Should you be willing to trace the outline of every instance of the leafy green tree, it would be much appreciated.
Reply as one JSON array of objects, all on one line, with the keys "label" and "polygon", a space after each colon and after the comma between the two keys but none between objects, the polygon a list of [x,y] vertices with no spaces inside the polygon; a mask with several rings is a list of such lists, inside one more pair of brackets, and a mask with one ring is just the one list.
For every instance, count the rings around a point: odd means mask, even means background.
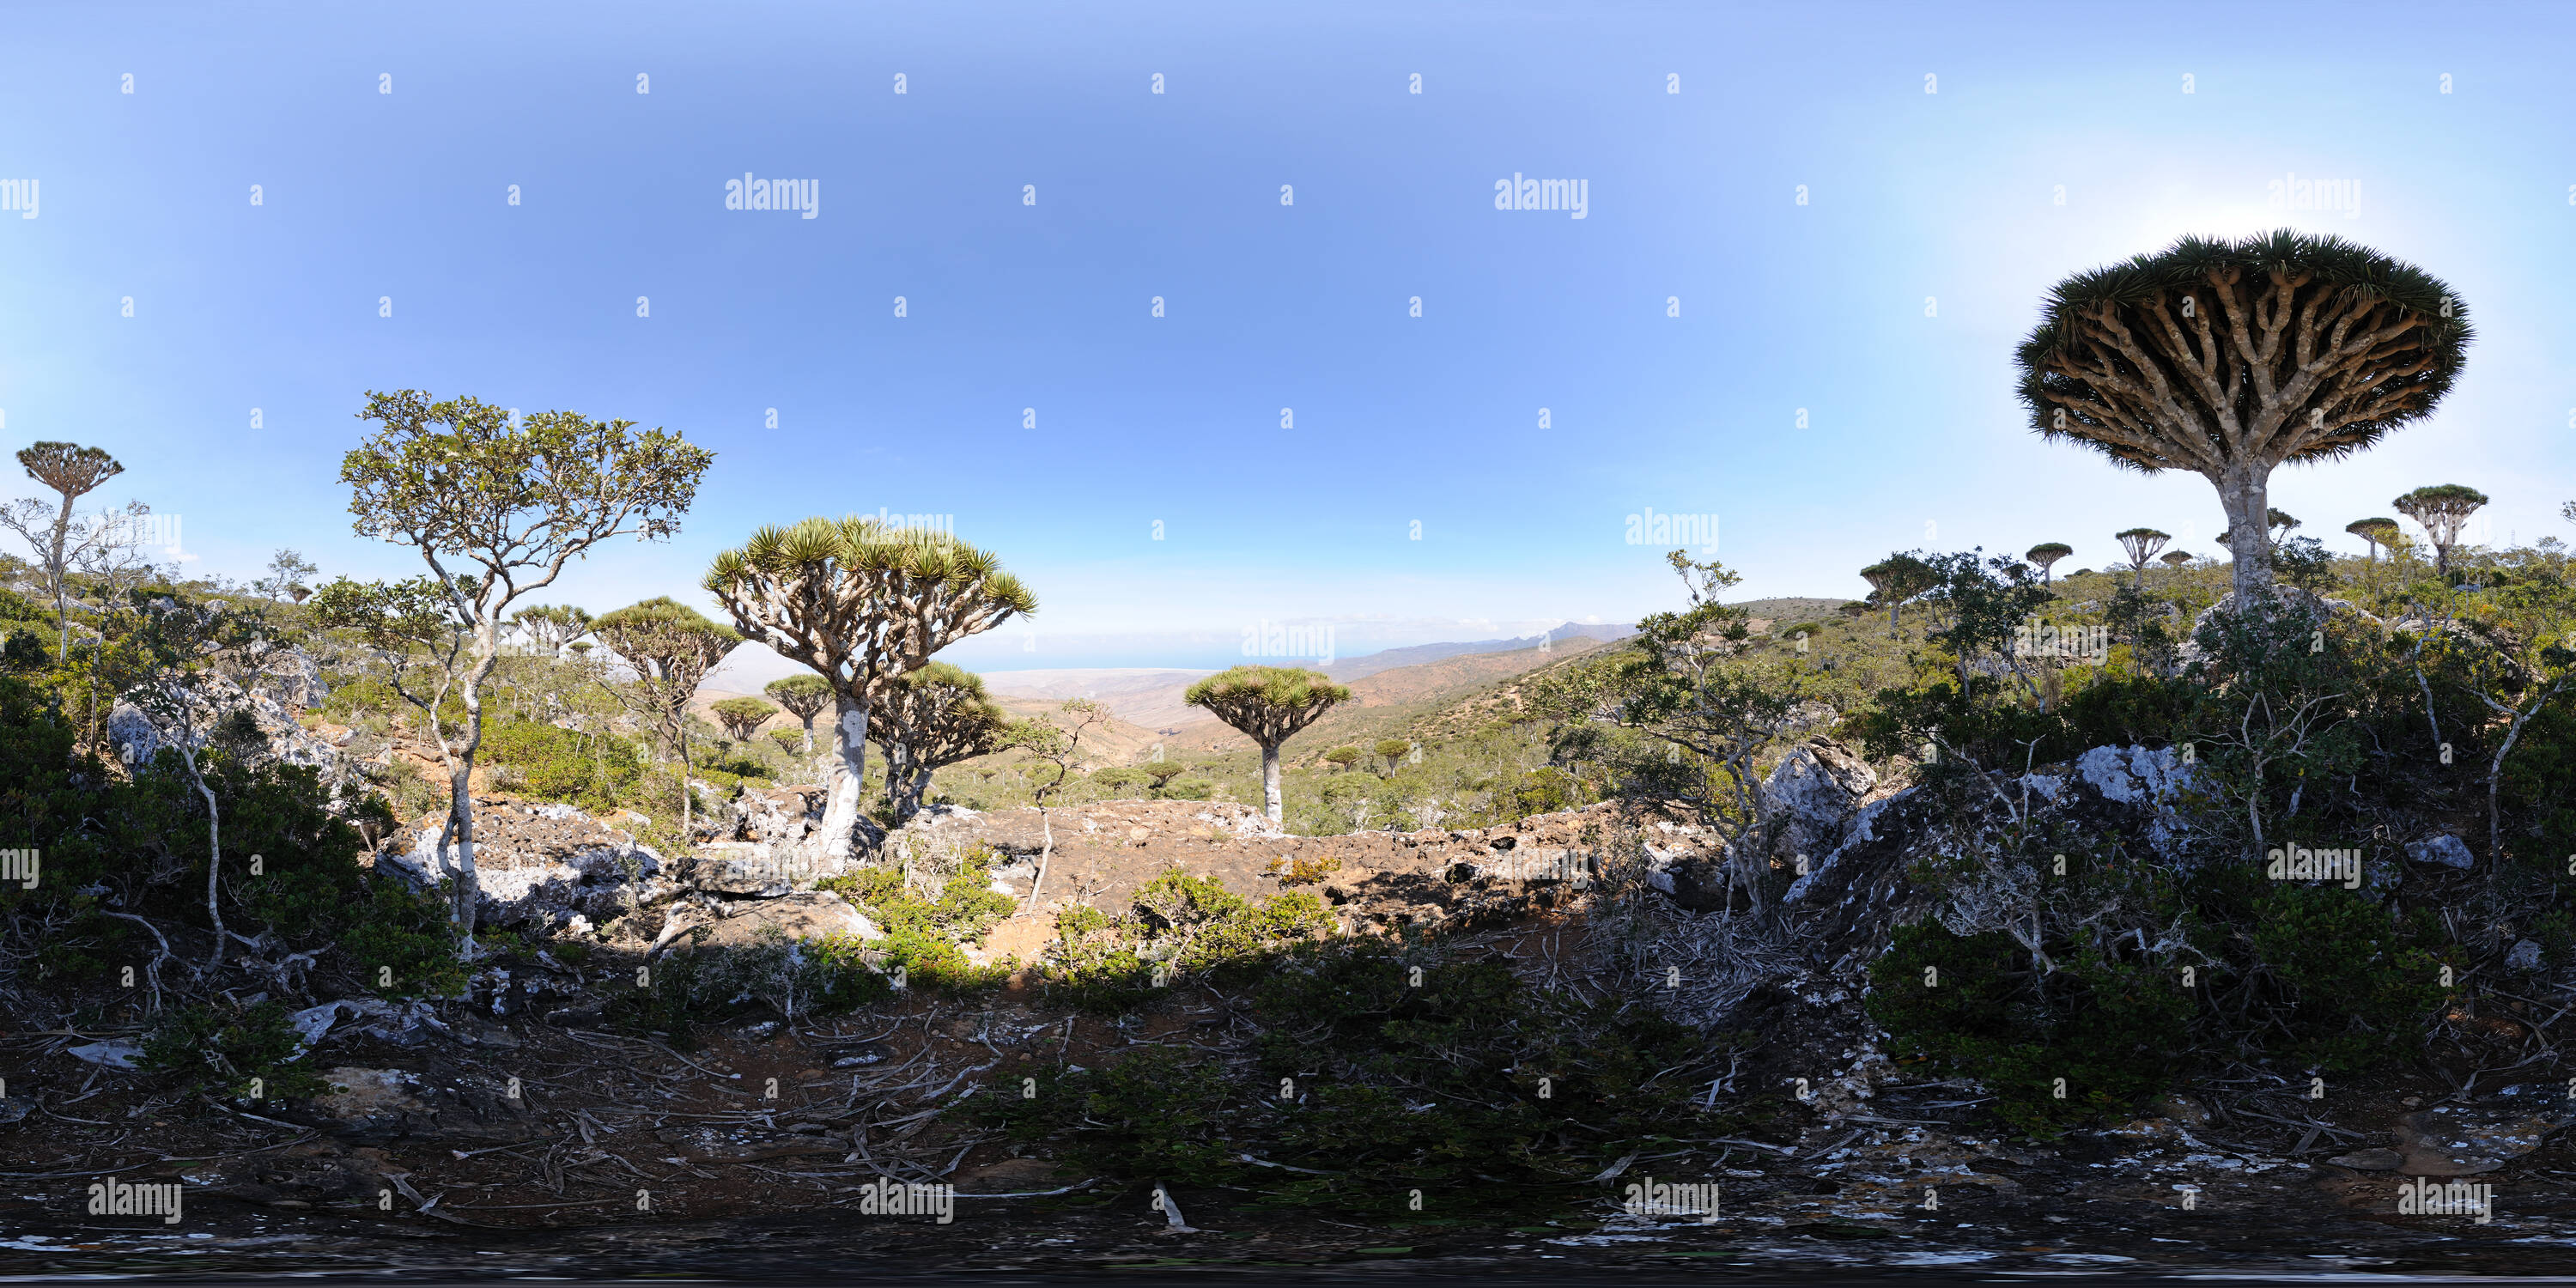
[{"label": "leafy green tree", "polygon": [[1166,789],[1172,780],[1188,773],[1188,766],[1178,761],[1153,761],[1137,767],[1151,780],[1152,789],[1158,793]]},{"label": "leafy green tree", "polygon": [[819,676],[807,672],[772,681],[763,691],[774,701],[800,720],[802,727],[802,754],[811,756],[814,750],[813,721],[832,696],[831,686]]},{"label": "leafy green tree", "polygon": [[887,757],[887,789],[895,826],[899,827],[918,813],[936,770],[996,751],[1005,743],[1010,720],[1006,712],[988,697],[981,677],[946,663],[935,663],[904,675],[887,684],[880,710],[883,718],[872,723],[872,736]]},{"label": "leafy green tree", "polygon": [[2269,476],[2283,462],[2333,459],[2371,447],[2387,433],[2431,413],[2457,377],[2471,333],[2465,308],[2447,286],[2419,269],[2336,237],[2281,230],[2235,242],[2187,237],[2161,252],[2072,276],[2051,289],[2040,324],[2018,350],[2021,396],[2040,435],[2090,446],[2123,467],[2151,473],[2177,468],[2200,474],[2215,486],[2230,525],[2233,588],[2242,603],[2270,586],[2270,551],[2264,538]]},{"label": "leafy green tree", "polygon": [[2393,507],[2422,526],[2436,549],[2437,570],[2445,576],[2450,572],[2448,561],[2461,529],[2472,514],[2491,500],[2486,495],[2464,485],[2446,484],[2418,488],[2392,501]]},{"label": "leafy green tree", "polygon": [[838,522],[812,517],[790,528],[763,527],[745,546],[719,554],[702,584],[722,601],[743,633],[813,670],[831,686],[835,711],[835,764],[821,836],[825,857],[847,858],[863,820],[860,799],[871,706],[894,676],[929,665],[931,656],[951,643],[1036,611],[1036,599],[992,554],[935,531],[892,528],[869,516],[853,516]]},{"label": "leafy green tree", "polygon": [[523,610],[511,617],[510,621],[528,641],[533,649],[546,656],[559,656],[570,643],[589,634],[593,624],[593,616],[581,607],[565,605],[536,605]]},{"label": "leafy green tree", "polygon": [[273,600],[285,599],[301,605],[313,592],[305,583],[314,578],[320,569],[295,550],[280,548],[266,567],[266,576],[251,583],[253,590]]},{"label": "leafy green tree", "polygon": [[2334,587],[2333,555],[2316,538],[2291,537],[2277,544],[2273,551],[2278,579],[2311,594],[2322,596]]},{"label": "leafy green tree", "polygon": [[2170,551],[2161,556],[2160,561],[2170,568],[2178,571],[2192,562],[2193,556],[2183,551]]},{"label": "leafy green tree", "polygon": [[1936,578],[1922,598],[1938,624],[1932,636],[1953,653],[1962,696],[1972,692],[1976,659],[1990,653],[1998,655],[2046,710],[2046,697],[2034,673],[2041,661],[2017,646],[2022,626],[2055,600],[2050,590],[2032,581],[2028,564],[2004,556],[1984,559],[1981,550],[1925,556],[1920,561]]},{"label": "leafy green tree", "polygon": [[360,417],[378,428],[343,459],[340,479],[353,490],[350,508],[357,533],[415,548],[471,636],[470,659],[453,685],[464,714],[460,737],[440,740],[450,766],[450,803],[458,852],[459,952],[473,960],[477,893],[470,774],[484,734],[481,690],[501,655],[500,633],[515,602],[552,584],[569,562],[611,538],[660,539],[675,532],[713,455],[660,428],[638,432],[630,421],[595,421],[571,411],[545,411],[523,418],[470,397],[434,401],[424,392],[371,392]]},{"label": "leafy green tree", "polygon": [[[461,754],[464,739],[461,730],[448,720],[448,700],[472,665],[473,626],[457,611],[456,598],[431,578],[417,577],[397,582],[359,582],[342,575],[316,593],[311,602],[316,624],[348,635],[374,658],[395,695],[421,713],[426,733],[436,744],[452,783],[471,767]],[[449,860],[461,821],[452,792],[437,849],[437,877],[459,878],[450,910],[451,922],[461,928],[471,923],[465,910],[474,890]]]},{"label": "leafy green tree", "polygon": [[209,785],[206,759],[217,742],[262,739],[236,677],[253,668],[267,642],[253,632],[251,622],[219,601],[187,602],[176,597],[136,597],[142,602],[111,607],[102,630],[139,655],[132,686],[122,695],[147,714],[203,803],[207,816],[208,870],[205,905],[213,935],[205,972],[218,968],[228,936],[220,903],[222,810],[215,790]]},{"label": "leafy green tree", "polygon": [[738,742],[750,740],[763,722],[779,712],[779,707],[752,697],[733,697],[711,704],[711,710],[725,730],[728,737]]},{"label": "leafy green tree", "polygon": [[2490,854],[2501,856],[2499,791],[2506,762],[2532,720],[2562,694],[2576,688],[2576,590],[2562,561],[2528,565],[2521,576],[2474,598],[2450,591],[2426,612],[2427,621],[2419,635],[2430,647],[2454,655],[2453,672],[2501,727],[2486,780],[2490,819]]},{"label": "leafy green tree", "polygon": [[1337,771],[1346,771],[1353,765],[1363,759],[1365,754],[1356,746],[1343,746],[1332,749],[1324,754],[1323,759],[1335,766]]},{"label": "leafy green tree", "polygon": [[689,771],[689,703],[703,680],[742,640],[739,634],[666,596],[640,602],[598,617],[592,633],[635,673],[631,684],[610,689],[619,701],[645,720],[678,763],[683,807],[682,837],[688,837],[693,815],[687,778]]},{"label": "leafy green tree", "polygon": [[[1792,664],[1767,659],[1751,650],[1750,614],[1719,599],[1743,578],[1717,561],[1697,562],[1676,550],[1667,559],[1683,579],[1689,602],[1683,611],[1652,614],[1641,620],[1629,647],[1540,685],[1539,701],[1576,723],[1631,728],[1698,759],[1707,771],[1677,793],[1683,801],[1706,810],[1725,842],[1729,887],[1743,890],[1757,913],[1766,907],[1767,858],[1754,843],[1769,822],[1756,761],[1801,725],[1797,710],[1808,698],[1806,675]],[[1917,558],[1913,563],[1927,583],[1934,576],[1930,566]]]},{"label": "leafy green tree", "polygon": [[2144,568],[2171,538],[2169,534],[2151,528],[2139,527],[2121,531],[2115,535],[2129,557],[2131,565],[2136,572],[2135,587],[2142,591]]},{"label": "leafy green tree", "polygon": [[1185,692],[1185,703],[1206,709],[1254,741],[1261,749],[1266,813],[1273,826],[1283,821],[1279,750],[1285,741],[1337,704],[1350,700],[1350,689],[1331,683],[1326,674],[1295,668],[1239,666],[1193,683]]},{"label": "leafy green tree", "polygon": [[2369,547],[2369,561],[2375,563],[2378,549],[2391,544],[2389,537],[2398,533],[2398,525],[2394,519],[2383,517],[2360,519],[2348,525],[2345,530],[2350,534],[2361,537]]},{"label": "leafy green tree", "polygon": [[2042,569],[2043,585],[2052,584],[2051,572],[2053,564],[2073,554],[2072,548],[2062,543],[2049,542],[2034,546],[2025,555],[2026,560]]},{"label": "leafy green tree", "polygon": [[1091,699],[1071,699],[1062,704],[1059,716],[1043,715],[1008,726],[1007,745],[1025,751],[1033,761],[1042,763],[1031,772],[1032,802],[1041,815],[1042,852],[1029,899],[1021,907],[1032,915],[1044,910],[1040,898],[1052,854],[1051,801],[1067,787],[1080,761],[1082,741],[1110,719],[1107,709]]},{"label": "leafy green tree", "polygon": [[1372,748],[1373,752],[1385,764],[1384,776],[1392,776],[1397,770],[1399,763],[1411,750],[1413,745],[1409,740],[1398,738],[1380,739]]},{"label": "leafy green tree", "polygon": [[73,516],[76,501],[124,470],[122,466],[102,449],[46,440],[20,450],[16,455],[29,478],[57,492],[61,500],[49,518],[43,502],[26,498],[0,508],[0,523],[29,543],[46,595],[55,603],[59,637],[57,657],[68,657],[69,573],[85,549],[110,537],[112,525],[104,522],[85,524],[76,532]]}]

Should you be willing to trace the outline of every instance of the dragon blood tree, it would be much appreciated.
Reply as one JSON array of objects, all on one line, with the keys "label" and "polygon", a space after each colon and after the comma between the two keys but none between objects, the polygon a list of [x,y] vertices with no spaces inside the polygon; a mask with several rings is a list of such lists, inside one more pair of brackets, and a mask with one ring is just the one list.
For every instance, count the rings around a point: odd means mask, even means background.
[{"label": "dragon blood tree", "polygon": [[933,654],[955,642],[1036,610],[1035,596],[990,553],[938,531],[890,526],[870,516],[856,515],[837,521],[812,517],[789,527],[761,527],[744,546],[718,554],[702,584],[724,605],[742,634],[813,670],[830,688],[834,714],[834,756],[820,840],[822,858],[851,859],[863,824],[860,796],[872,705],[896,677],[929,666]]},{"label": "dragon blood tree", "polygon": [[2228,521],[2233,587],[2241,602],[2272,587],[2267,495],[2271,471],[2285,462],[2328,460],[2366,449],[2390,431],[2430,414],[2456,381],[2471,334],[2464,307],[2448,286],[2415,267],[2339,238],[2280,230],[2235,242],[2186,237],[2165,250],[2069,277],[2051,290],[2040,324],[2018,350],[2021,396],[2040,435],[2090,446],[2121,466],[2151,473],[2179,469],[2201,474],[2216,488]]},{"label": "dragon blood tree", "polygon": [[2171,539],[2169,534],[2151,528],[2139,527],[2118,532],[2115,536],[2129,557],[2131,566],[2136,570],[2135,586],[2142,589],[2144,568]]},{"label": "dragon blood tree", "polygon": [[813,729],[814,719],[831,699],[831,686],[818,675],[804,673],[789,676],[769,683],[764,690],[767,696],[800,720],[802,727],[802,754],[811,756],[814,750]]},{"label": "dragon blood tree", "polygon": [[1891,630],[1897,628],[1901,604],[1933,586],[1939,580],[1932,569],[1921,560],[1909,555],[1899,554],[1860,570],[1860,575],[1872,585],[1878,597],[1890,607]]},{"label": "dragon blood tree", "polygon": [[2393,518],[2375,517],[2356,521],[2345,528],[2349,534],[2361,537],[2369,547],[2369,560],[2375,564],[2377,550],[2384,546],[2394,547],[2389,539],[2400,532],[2399,526]]},{"label": "dragon blood tree", "polygon": [[2054,564],[2073,554],[2071,547],[2062,543],[2049,542],[2033,546],[2024,557],[2034,565],[2040,568],[2043,574],[2043,586],[2052,584],[2051,570]]},{"label": "dragon blood tree", "polygon": [[1195,682],[1185,693],[1186,703],[1207,709],[1254,741],[1261,748],[1266,814],[1274,825],[1283,821],[1279,750],[1286,740],[1336,705],[1351,698],[1350,689],[1332,683],[1321,673],[1295,668],[1240,666]]},{"label": "dragon blood tree", "polygon": [[2459,537],[2460,531],[2470,516],[2491,500],[2486,495],[2464,485],[2446,484],[2418,488],[2393,501],[2392,506],[2424,527],[2436,550],[2437,570],[2445,576],[2449,573],[2448,558]]},{"label": "dragon blood tree", "polygon": [[1008,714],[990,699],[981,677],[950,664],[937,662],[886,684],[870,734],[887,758],[887,791],[896,827],[918,814],[937,770],[1001,749],[1011,728]]}]

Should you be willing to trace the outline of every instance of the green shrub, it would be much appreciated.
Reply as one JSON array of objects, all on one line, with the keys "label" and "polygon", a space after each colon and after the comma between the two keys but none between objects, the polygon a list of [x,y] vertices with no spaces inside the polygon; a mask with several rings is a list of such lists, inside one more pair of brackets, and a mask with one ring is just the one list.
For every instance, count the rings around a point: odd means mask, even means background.
[{"label": "green shrub", "polygon": [[1190,876],[1176,869],[1162,873],[1137,891],[1129,914],[1117,916],[1082,905],[1057,914],[1056,934],[1044,958],[1050,991],[1068,995],[1077,1007],[1094,1013],[1120,1014],[1137,1009],[1161,989],[1189,975],[1206,974],[1231,983],[1258,971],[1260,962],[1289,945],[1331,935],[1337,924],[1328,907],[1311,892],[1289,892],[1254,900],[1232,893],[1214,878]]},{"label": "green shrub", "polygon": [[521,792],[538,799],[571,802],[595,811],[608,810],[635,798],[645,764],[635,744],[625,739],[579,732],[533,721],[495,720],[487,724],[482,754],[489,764],[514,771],[521,783]]},{"label": "green shrub", "polygon": [[359,988],[392,997],[450,997],[463,990],[464,972],[455,959],[457,945],[453,923],[449,921],[443,890],[437,895],[415,892],[398,879],[373,876],[363,882],[352,920],[335,935],[338,948],[346,957]]},{"label": "green shrub", "polygon": [[902,869],[893,867],[866,868],[818,883],[818,888],[837,892],[863,911],[888,935],[877,947],[891,964],[902,966],[907,981],[947,991],[975,991],[997,986],[1009,972],[1004,966],[979,967],[966,957],[960,945],[981,940],[999,920],[1016,910],[1016,900],[991,889],[991,864],[1000,855],[981,843],[960,855],[958,871],[943,880],[936,896],[925,900],[907,882]]},{"label": "green shrub", "polygon": [[749,943],[724,947],[709,946],[706,927],[697,927],[686,944],[672,950],[646,970],[646,982],[612,999],[605,1012],[612,1026],[637,1035],[661,1033],[683,1050],[698,1046],[700,1027],[740,1018],[760,1008],[790,1023],[816,1016],[842,1013],[883,999],[892,989],[884,972],[893,964],[889,951],[846,934],[794,940],[775,927],[764,927]]},{"label": "green shrub", "polygon": [[[1612,1160],[1687,1128],[1689,1071],[1726,1063],[1725,1044],[1707,1044],[1648,1008],[1587,1002],[1532,986],[1498,961],[1444,963],[1407,957],[1381,942],[1345,940],[1277,947],[1261,955],[1251,1002],[1265,1030],[1251,1063],[1217,1060],[1151,1045],[1099,1070],[1011,1069],[966,1106],[967,1117],[1024,1144],[1042,1144],[1090,1174],[1182,1185],[1232,1185],[1259,1190],[1262,1203],[1328,1208],[1379,1216],[1403,1209],[1408,1189],[1439,1194],[1444,1217],[1561,1210]],[[1296,1170],[1260,1167],[1244,1155]]]},{"label": "green shrub", "polygon": [[305,1063],[289,1063],[301,1049],[288,1009],[279,1002],[263,1001],[241,1009],[221,1004],[194,1005],[167,1012],[145,1040],[138,1066],[175,1077],[184,1096],[204,1091],[233,1098],[281,1099],[319,1094],[325,1087]]}]

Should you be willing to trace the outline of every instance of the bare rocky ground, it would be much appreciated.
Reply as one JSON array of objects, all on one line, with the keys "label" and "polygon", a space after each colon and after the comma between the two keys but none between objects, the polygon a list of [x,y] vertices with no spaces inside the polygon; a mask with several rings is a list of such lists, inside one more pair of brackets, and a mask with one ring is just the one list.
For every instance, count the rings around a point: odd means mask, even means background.
[{"label": "bare rocky ground", "polygon": [[[364,1274],[801,1277],[820,1272],[1077,1275],[1111,1269],[1458,1275],[1911,1273],[2320,1275],[2576,1273],[2576,1156],[2562,1132],[2576,1113],[2546,1035],[2569,990],[2536,976],[2493,1012],[2450,1016],[2475,1058],[2311,1099],[2273,1078],[2206,1086],[2135,1121],[2042,1143],[2013,1139],[1982,1118],[1976,1085],[1889,1059],[1857,1005],[1869,942],[1924,903],[1905,873],[1927,839],[1913,802],[1827,743],[1785,764],[1769,785],[1789,819],[1768,862],[1805,864],[1783,914],[1808,928],[1810,952],[1790,971],[1706,972],[1762,1046],[1724,1081],[1730,1134],[1680,1176],[1641,1160],[1551,1218],[1513,1227],[1444,1216],[1438,1193],[1413,1212],[1393,1188],[1381,1220],[1263,1206],[1257,1190],[1178,1191],[1185,1232],[1145,1192],[1024,1156],[941,1115],[979,1082],[1049,1062],[1098,1066],[1138,1043],[1191,1044],[1217,1058],[1246,1035],[1230,999],[1201,988],[1124,1027],[1052,1006],[1031,974],[973,1004],[912,992],[848,1017],[713,1029],[693,1052],[601,1028],[600,1009],[671,927],[714,922],[721,940],[769,923],[803,934],[844,927],[849,910],[778,864],[821,804],[810,788],[746,794],[696,855],[668,862],[607,819],[495,796],[484,809],[487,916],[538,943],[591,943],[581,964],[529,947],[485,963],[471,1002],[328,1007],[307,1060],[341,1091],[268,1114],[169,1097],[117,1063],[118,1027],[0,1034],[0,1274]],[[1682,927],[1713,927],[1736,901],[1711,838],[1677,816],[1606,805],[1479,830],[1288,838],[1241,806],[1126,800],[1050,813],[938,811],[888,840],[890,860],[934,861],[980,841],[1010,857],[996,877],[1025,902],[1051,830],[1044,901],[976,946],[986,960],[1035,959],[1066,900],[1113,908],[1174,866],[1250,895],[1311,888],[1335,905],[1349,934],[1425,928],[1528,961],[1574,951],[1596,924],[1591,891],[1610,837],[1643,839],[1647,885]],[[2148,755],[2109,749],[2023,783],[2057,807],[2155,831],[2171,772]],[[953,1219],[859,1215],[861,1187],[886,1176],[956,1185]],[[108,1180],[182,1184],[183,1219],[88,1215],[89,1185]],[[1716,1185],[1717,1214],[1660,1220],[1621,1211],[1621,1186],[1636,1181]],[[2493,1186],[2490,1216],[2400,1214],[2399,1185],[2417,1177]],[[376,858],[400,867],[417,838],[402,835]]]}]

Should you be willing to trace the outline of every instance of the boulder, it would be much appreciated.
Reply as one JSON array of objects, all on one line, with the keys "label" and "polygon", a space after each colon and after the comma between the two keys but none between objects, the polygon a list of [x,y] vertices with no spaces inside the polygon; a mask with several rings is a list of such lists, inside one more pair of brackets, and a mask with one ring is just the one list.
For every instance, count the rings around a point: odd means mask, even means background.
[{"label": "boulder", "polygon": [[2457,836],[2445,833],[2427,837],[2407,845],[2405,851],[2411,860],[2464,870],[2474,867],[2474,855]]},{"label": "boulder", "polygon": [[504,1088],[473,1077],[454,1078],[451,1085],[425,1083],[411,1071],[345,1066],[329,1069],[320,1075],[331,1090],[299,1106],[298,1117],[343,1138],[363,1140],[419,1139],[515,1142],[539,1134],[523,1099],[514,1102]]},{"label": "boulder", "polygon": [[288,710],[299,711],[324,704],[329,699],[330,687],[319,663],[299,646],[277,651],[264,660],[253,687],[256,692],[272,699]]},{"label": "boulder", "polygon": [[2576,1106],[2542,1091],[2542,1086],[2512,1086],[2495,1095],[2464,1104],[2447,1104],[2404,1115],[2394,1129],[2396,1151],[2403,1156],[2398,1169],[2409,1175],[2442,1177],[2472,1175],[2493,1171],[2539,1148],[2548,1136],[2576,1122]]},{"label": "boulder", "polygon": [[[476,809],[476,880],[480,902],[478,920],[495,926],[569,926],[577,916],[603,922],[624,912],[630,900],[639,905],[666,901],[672,892],[661,855],[626,834],[608,829],[572,807],[551,805],[534,807],[484,804]],[[415,832],[409,850],[380,852],[377,869],[397,874],[419,889],[431,889],[445,869],[438,851],[443,822]]]},{"label": "boulder", "polygon": [[[205,745],[208,733],[230,710],[247,709],[268,743],[267,754],[278,761],[320,769],[327,782],[344,774],[340,748],[304,729],[293,711],[265,689],[245,693],[238,685],[220,677],[209,677],[189,697],[195,708],[196,736],[185,740],[198,749]],[[108,717],[108,736],[120,759],[133,766],[148,766],[162,749],[181,743],[179,730],[132,703],[118,702]]]},{"label": "boulder", "polygon": [[766,899],[738,901],[723,909],[729,914],[713,922],[708,944],[720,947],[745,947],[760,938],[764,930],[775,928],[791,941],[845,934],[868,942],[885,938],[885,933],[846,900],[830,893],[807,892]]},{"label": "boulder", "polygon": [[1824,738],[1795,747],[1774,769],[1762,786],[1766,811],[1777,829],[1771,849],[1772,856],[1794,864],[1796,855],[1819,859],[1840,844],[1845,829],[1878,779],[1873,769],[1840,744]]}]

